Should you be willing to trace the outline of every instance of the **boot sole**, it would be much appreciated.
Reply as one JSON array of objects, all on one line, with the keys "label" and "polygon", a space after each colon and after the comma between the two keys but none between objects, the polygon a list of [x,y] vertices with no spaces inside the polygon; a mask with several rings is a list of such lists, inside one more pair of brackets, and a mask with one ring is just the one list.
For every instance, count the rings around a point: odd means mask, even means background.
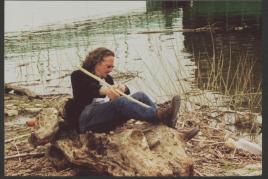
[{"label": "boot sole", "polygon": [[181,98],[177,95],[173,97],[172,100],[172,105],[174,109],[173,108],[173,113],[171,117],[171,126],[169,127],[175,128],[177,121],[177,117],[178,111],[179,113],[181,99],[179,99]]}]

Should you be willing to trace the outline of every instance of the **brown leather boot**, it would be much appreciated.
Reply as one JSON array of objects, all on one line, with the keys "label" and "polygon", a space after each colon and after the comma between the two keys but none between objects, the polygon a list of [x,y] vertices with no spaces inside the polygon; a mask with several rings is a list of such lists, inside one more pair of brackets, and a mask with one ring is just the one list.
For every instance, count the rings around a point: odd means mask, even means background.
[{"label": "brown leather boot", "polygon": [[160,121],[161,122],[172,128],[175,128],[177,121],[177,113],[179,112],[180,104],[180,97],[176,95],[172,98],[171,105],[167,108],[161,108],[157,109],[156,114],[157,112],[157,116]]},{"label": "brown leather boot", "polygon": [[182,133],[183,138],[185,142],[186,142],[190,140],[198,134],[199,130],[198,128],[194,127],[194,128],[186,130],[184,129],[178,129],[177,131],[181,133]]}]

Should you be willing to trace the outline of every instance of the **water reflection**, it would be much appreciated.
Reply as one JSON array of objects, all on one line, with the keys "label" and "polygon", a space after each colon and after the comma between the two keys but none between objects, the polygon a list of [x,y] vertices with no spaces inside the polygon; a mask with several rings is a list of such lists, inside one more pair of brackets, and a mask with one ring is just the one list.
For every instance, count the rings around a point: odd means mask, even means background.
[{"label": "water reflection", "polygon": [[[261,55],[261,32],[260,25],[261,19],[260,12],[260,2],[221,2],[219,3],[195,2],[193,7],[184,7],[183,25],[185,29],[203,27],[209,25],[218,30],[214,32],[184,33],[185,39],[184,45],[188,53],[194,54],[194,59],[198,67],[196,73],[197,84],[200,89],[210,89],[220,91],[225,94],[232,96],[234,102],[231,105],[231,107],[242,107],[246,108],[250,107],[254,111],[261,111],[261,82],[262,84],[260,63]],[[240,98],[244,95],[246,98]]]},{"label": "water reflection", "polygon": [[[223,105],[222,101],[216,99],[226,100],[226,96],[219,96],[215,91],[231,95],[238,91],[249,94],[258,94],[252,97],[257,110],[260,110],[261,95],[257,93],[261,91],[260,50],[260,16],[257,12],[259,4],[254,3],[251,10],[242,4],[236,3],[231,6],[227,3],[210,3],[196,2],[192,3],[172,1],[173,2],[147,1],[147,13],[130,13],[125,15],[102,18],[96,20],[90,19],[67,23],[59,27],[51,25],[36,31],[26,31],[15,34],[10,33],[5,35],[5,82],[15,82],[30,88],[38,93],[46,94],[51,93],[71,93],[69,74],[84,58],[88,51],[100,46],[104,46],[115,51],[116,55],[116,72],[138,74],[131,80],[127,79],[126,83],[131,87],[132,91],[142,90],[149,94],[156,102],[161,103],[168,99],[175,94],[181,94],[190,106],[199,103],[218,105]],[[181,29],[193,29],[207,26],[211,25],[219,30],[212,32],[189,32],[171,31]],[[241,75],[248,76],[247,81],[241,81]],[[213,90],[205,93],[199,89]],[[243,14],[240,7],[244,7]],[[158,33],[149,33],[153,31]]]}]

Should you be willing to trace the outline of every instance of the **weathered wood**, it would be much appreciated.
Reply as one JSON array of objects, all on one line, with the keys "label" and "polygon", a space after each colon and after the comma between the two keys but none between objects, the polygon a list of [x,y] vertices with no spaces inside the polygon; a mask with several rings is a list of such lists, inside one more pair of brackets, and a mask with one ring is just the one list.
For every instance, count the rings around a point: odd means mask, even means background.
[{"label": "weathered wood", "polygon": [[58,149],[52,145],[48,148],[46,155],[51,162],[53,163],[56,168],[56,169],[61,170],[65,169],[66,168],[71,167],[72,165],[65,157],[62,151]]},{"label": "weathered wood", "polygon": [[34,131],[31,135],[29,139],[29,142],[34,146],[43,145],[50,142],[59,129],[60,124],[64,122],[63,115],[64,117],[64,106],[66,102],[67,101],[71,98],[70,95],[65,95],[56,99],[53,99],[53,104],[54,108],[46,108],[42,109],[37,118],[37,126],[36,126]]},{"label": "weathered wood", "polygon": [[45,152],[37,152],[33,153],[26,153],[9,156],[7,156],[6,155],[5,160],[17,158],[21,157],[32,156],[40,156],[38,157],[46,155],[45,154]]},{"label": "weathered wood", "polygon": [[65,126],[59,111],[61,111],[67,98],[63,98],[56,108],[43,108],[38,117],[38,124],[34,131],[29,138],[29,142],[35,146],[51,143],[47,153],[48,158],[59,170],[71,166],[82,169],[92,175],[123,176],[192,176],[194,171],[193,162],[191,158],[185,153],[184,148],[185,142],[189,140],[189,137],[185,136],[183,131],[170,128],[164,125],[158,124],[158,125],[145,122],[140,122],[130,121],[107,134],[105,133],[93,133],[89,132],[85,134],[79,134],[74,130]]},{"label": "weathered wood", "polygon": [[167,29],[161,30],[147,31],[143,31],[137,32],[127,33],[130,34],[144,34],[159,33],[166,33],[181,32],[199,32],[212,31],[221,30],[220,28],[216,27],[213,26],[216,24],[212,24],[210,25],[198,28],[192,29]]},{"label": "weathered wood", "polygon": [[28,89],[13,85],[9,84],[4,84],[5,93],[8,93],[13,90],[15,91],[13,92],[19,95],[25,95],[31,98],[39,98],[41,97]]},{"label": "weathered wood", "polygon": [[163,125],[155,125],[147,123],[143,123],[141,124],[127,124],[124,126],[119,128],[108,134],[100,133],[102,134],[93,133],[89,132],[85,134],[78,134],[73,131],[59,131],[54,139],[50,153],[57,153],[59,157],[54,154],[54,156],[50,156],[50,160],[59,168],[70,163],[76,166],[86,167],[89,170],[100,175],[123,176],[189,176],[193,175],[193,162],[191,158],[187,156],[184,150],[185,141],[184,140],[183,135],[176,130]]},{"label": "weathered wood", "polygon": [[58,114],[60,113],[54,108],[44,108],[39,114],[37,120],[38,125],[36,125],[35,130],[31,135],[29,139],[29,141],[33,146],[43,145],[51,141],[51,140],[54,136],[54,134],[58,131],[60,123],[64,121],[63,120]]},{"label": "weathered wood", "polygon": [[5,143],[8,143],[15,140],[25,137],[29,136],[28,132],[27,134],[22,135],[14,137],[10,139],[5,140]]},{"label": "weathered wood", "polygon": [[63,119],[64,117],[64,112],[65,114],[64,110],[65,110],[64,108],[66,103],[70,98],[71,100],[71,96],[69,95],[65,95],[62,97],[58,98],[56,104],[55,102],[54,106],[59,112],[59,117],[60,115]]}]

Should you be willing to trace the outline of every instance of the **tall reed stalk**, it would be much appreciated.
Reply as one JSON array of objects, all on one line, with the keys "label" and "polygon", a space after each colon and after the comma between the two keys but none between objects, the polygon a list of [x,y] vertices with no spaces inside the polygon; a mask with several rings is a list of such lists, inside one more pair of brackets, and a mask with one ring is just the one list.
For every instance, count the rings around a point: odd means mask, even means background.
[{"label": "tall reed stalk", "polygon": [[[252,58],[250,59],[248,58],[247,53],[238,55],[240,56],[236,58],[236,63],[232,61],[232,52],[230,47],[230,58],[224,57],[220,51],[219,55],[215,58],[211,58],[212,62],[208,63],[209,65],[208,69],[205,75],[199,75],[198,83],[205,83],[205,87],[204,90],[212,90],[219,91],[223,94],[231,97],[233,99],[230,103],[230,107],[237,110],[243,109],[247,109],[251,111],[261,111],[261,106],[260,102],[262,97],[261,94],[261,80],[257,85],[256,89],[256,83],[254,83],[254,76],[253,69],[256,64],[256,60]],[[197,61],[201,61],[198,58]],[[203,79],[207,79],[207,82]]]}]

